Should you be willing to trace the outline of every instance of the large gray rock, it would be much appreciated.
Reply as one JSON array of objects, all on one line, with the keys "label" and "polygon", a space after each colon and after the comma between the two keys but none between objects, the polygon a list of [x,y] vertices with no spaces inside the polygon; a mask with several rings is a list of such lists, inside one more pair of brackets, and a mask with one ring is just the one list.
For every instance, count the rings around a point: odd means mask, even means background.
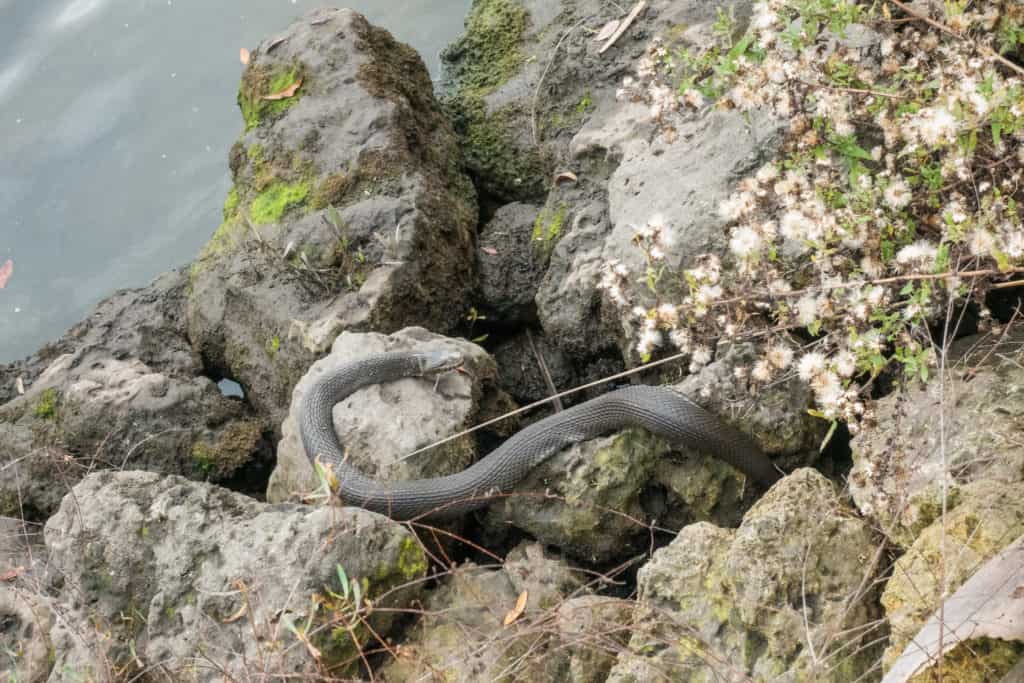
[{"label": "large gray rock", "polygon": [[[565,680],[575,655],[583,650],[569,637],[563,638],[560,614],[572,592],[581,590],[581,582],[563,562],[546,556],[540,545],[529,543],[510,552],[502,568],[494,569],[467,563],[453,568],[426,601],[418,623],[410,632],[412,637],[399,647],[399,657],[387,663],[380,673],[386,682],[419,680],[433,676],[451,682],[499,681],[544,681]],[[576,635],[587,630],[583,615],[573,614],[565,620],[574,625]],[[504,623],[524,592],[526,601],[522,611],[511,624]],[[601,681],[596,675],[571,679],[579,682]],[[596,667],[585,668],[586,662],[580,661],[576,669],[593,672]],[[600,614],[608,617],[608,610]]]},{"label": "large gray rock", "polygon": [[684,528],[671,544],[659,550],[638,574],[639,602],[634,619],[637,628],[607,681],[614,683],[638,683],[666,676],[671,680],[847,681],[855,680],[874,666],[877,651],[869,644],[879,636],[877,596],[871,588],[877,566],[873,561],[879,540],[868,525],[843,504],[831,483],[813,470],[801,469],[780,481],[748,511],[739,529],[727,530],[702,522]]},{"label": "large gray rock", "polygon": [[[593,109],[567,146],[568,158],[565,162],[592,184],[556,188],[547,202],[572,207],[573,216],[552,252],[551,264],[536,300],[542,325],[547,333],[574,352],[594,353],[618,342],[627,358],[631,354],[624,330],[627,313],[605,299],[597,287],[605,264],[615,259],[640,278],[646,266],[643,253],[632,244],[634,226],[643,224],[657,212],[663,216],[672,245],[666,264],[673,269],[692,265],[696,256],[707,252],[721,254],[726,248],[725,221],[717,214],[718,203],[734,191],[735,183],[775,154],[787,123],[762,112],[740,113],[712,109],[678,116],[673,122],[673,137],[659,132],[646,105],[614,101],[613,93],[623,74],[634,70],[639,50],[615,74],[614,85],[597,88]],[[679,47],[703,46],[709,41],[719,8],[731,7],[742,27],[750,12],[750,2],[693,2],[653,3],[629,34],[646,42],[657,34],[669,52]],[[636,287],[639,303],[648,303],[643,287]]]},{"label": "large gray rock", "polygon": [[[1020,446],[1020,435],[1024,427],[1024,368],[1003,354],[989,354],[991,345],[972,346],[972,355],[962,360],[972,369],[968,377],[957,371],[949,373],[941,389],[937,380],[922,386],[915,384],[875,402],[875,426],[866,428],[851,441],[854,465],[849,477],[851,493],[860,511],[875,520],[890,540],[906,549],[923,529],[934,522],[940,514],[943,479],[947,487],[947,510],[961,501],[961,487],[971,482],[1015,483],[1024,481],[1024,451]],[[959,346],[964,349],[975,339],[966,339]],[[977,364],[987,356],[988,360],[982,365]],[[941,438],[944,419],[944,444]]]},{"label": "large gray rock", "polygon": [[217,481],[226,481],[244,469],[263,448],[263,427],[243,402],[223,396],[214,382],[204,375],[199,356],[190,350],[184,327],[184,297],[188,279],[182,271],[165,274],[143,289],[121,291],[99,304],[92,314],[25,365],[27,392],[0,406],[0,515],[44,519],[55,511],[61,499],[86,472],[99,468],[142,469]]},{"label": "large gray rock", "polygon": [[[353,11],[323,9],[306,14],[280,36],[257,46],[243,75],[238,97],[247,129],[232,148],[231,166],[234,185],[225,204],[224,221],[193,265],[188,310],[189,336],[208,364],[243,385],[252,404],[276,426],[284,419],[293,386],[316,357],[325,352],[341,330],[392,331],[414,323],[445,332],[463,318],[467,293],[473,285],[473,231],[477,217],[474,190],[460,168],[458,148],[450,126],[434,101],[431,78],[417,53]],[[261,98],[297,86],[292,97],[269,101]]]},{"label": "large gray rock", "polygon": [[51,681],[108,680],[112,670],[135,673],[155,669],[174,680],[216,681],[232,678],[318,675],[329,669],[340,675],[357,671],[358,649],[369,640],[368,626],[384,637],[390,632],[395,613],[356,605],[339,584],[339,568],[361,585],[361,594],[382,606],[403,606],[418,595],[428,565],[423,551],[406,529],[381,516],[358,509],[264,504],[214,486],[145,472],[101,472],[83,479],[46,525],[54,607],[60,617],[49,631],[54,657]]},{"label": "large gray rock", "polygon": [[334,427],[350,461],[369,476],[385,479],[407,480],[447,475],[463,470],[478,458],[477,442],[472,435],[467,435],[405,461],[398,461],[399,457],[478,423],[488,417],[481,407],[486,405],[485,395],[494,392],[495,369],[493,361],[481,348],[467,341],[451,339],[417,328],[407,328],[389,336],[372,333],[344,333],[335,340],[331,353],[313,365],[294,387],[290,411],[281,428],[283,436],[278,446],[278,464],[271,477],[267,493],[268,502],[296,501],[318,488],[318,479],[303,448],[298,430],[298,414],[303,396],[325,374],[360,357],[388,351],[456,350],[462,354],[470,374],[452,372],[441,375],[437,381],[411,378],[364,387],[334,407]]}]

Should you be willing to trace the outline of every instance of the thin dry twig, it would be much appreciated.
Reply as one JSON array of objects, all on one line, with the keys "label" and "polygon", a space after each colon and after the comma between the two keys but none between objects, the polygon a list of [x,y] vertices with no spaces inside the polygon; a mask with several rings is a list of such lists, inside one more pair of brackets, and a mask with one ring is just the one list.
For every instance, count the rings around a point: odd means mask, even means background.
[{"label": "thin dry twig", "polygon": [[646,6],[645,0],[640,0],[632,9],[616,30],[598,51],[598,54],[602,54],[615,44],[616,41],[624,34]]},{"label": "thin dry twig", "polygon": [[[533,336],[530,330],[526,328],[526,335],[528,343],[542,373],[550,395],[557,395],[557,389],[553,381],[545,360],[543,356],[539,351],[534,342]],[[552,401],[555,412],[560,412],[564,409],[560,398],[555,397]]]}]

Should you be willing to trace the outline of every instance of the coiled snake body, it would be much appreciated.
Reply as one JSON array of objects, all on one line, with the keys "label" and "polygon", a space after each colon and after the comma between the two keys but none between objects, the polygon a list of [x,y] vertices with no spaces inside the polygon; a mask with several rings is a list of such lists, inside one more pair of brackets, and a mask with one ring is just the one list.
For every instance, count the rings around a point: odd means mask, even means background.
[{"label": "coiled snake body", "polygon": [[417,518],[445,519],[488,505],[488,495],[511,490],[533,468],[565,447],[627,426],[638,426],[681,445],[712,455],[728,463],[767,488],[781,476],[770,461],[745,435],[724,423],[682,395],[666,387],[632,386],[611,392],[548,417],[522,429],[482,459],[461,472],[447,476],[409,481],[385,482],[366,477],[347,462],[333,426],[332,407],[363,386],[404,378],[436,374],[461,366],[461,355],[448,351],[429,352],[393,352],[371,355],[338,368],[319,380],[304,396],[299,413],[299,432],[308,458],[330,466],[338,481],[337,493],[346,504],[355,505],[401,520]]}]

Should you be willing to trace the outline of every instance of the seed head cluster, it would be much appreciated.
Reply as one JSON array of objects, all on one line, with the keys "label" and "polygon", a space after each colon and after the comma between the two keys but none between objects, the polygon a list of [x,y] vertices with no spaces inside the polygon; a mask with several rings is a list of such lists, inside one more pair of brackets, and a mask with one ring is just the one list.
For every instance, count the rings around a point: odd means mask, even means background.
[{"label": "seed head cluster", "polygon": [[[788,128],[781,153],[740,181],[716,209],[725,234],[721,253],[688,255],[686,239],[671,244],[670,216],[656,215],[635,231],[634,242],[646,255],[645,277],[616,262],[606,264],[601,285],[611,302],[631,311],[641,359],[670,347],[690,354],[692,370],[710,361],[714,343],[755,335],[763,344],[763,357],[736,372],[755,388],[794,373],[811,386],[822,417],[847,421],[854,430],[865,415],[865,388],[879,373],[901,370],[905,376],[926,380],[936,357],[927,328],[946,312],[973,299],[983,304],[986,291],[997,280],[1024,265],[1024,230],[1020,215],[1024,161],[1024,67],[1024,10],[1019,2],[947,3],[938,27],[911,16],[892,16],[889,5],[849,0],[768,0],[756,3],[745,34],[728,15],[720,15],[715,46],[701,50],[656,39],[617,93],[619,99],[644,102],[667,142],[674,143],[677,125],[690,116],[731,116],[754,109],[770,112]],[[668,262],[695,264],[681,272],[669,273]],[[963,279],[957,273],[988,273]]]}]

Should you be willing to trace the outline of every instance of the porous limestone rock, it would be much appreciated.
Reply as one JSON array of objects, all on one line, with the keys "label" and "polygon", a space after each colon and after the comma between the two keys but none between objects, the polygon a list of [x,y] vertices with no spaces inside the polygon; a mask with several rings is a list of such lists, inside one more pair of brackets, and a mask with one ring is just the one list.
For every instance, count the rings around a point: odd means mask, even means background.
[{"label": "porous limestone rock", "polygon": [[877,653],[869,644],[880,635],[875,621],[879,615],[872,581],[877,571],[878,537],[839,498],[832,483],[811,469],[800,469],[780,481],[747,512],[738,530],[723,529],[704,522],[685,527],[671,544],[657,551],[638,574],[639,598],[629,650],[620,656],[608,679],[610,683],[637,683],[668,676],[670,680],[707,681],[723,680],[810,681],[850,682],[873,666]]},{"label": "porous limestone rock", "polygon": [[90,316],[69,330],[63,337],[26,362],[27,391],[0,406],[0,514],[42,520],[57,509],[61,499],[84,474],[98,468],[143,469],[223,482],[259,465],[260,454],[269,450],[263,442],[263,426],[242,401],[224,396],[213,381],[204,375],[200,357],[190,350],[184,324],[185,272],[175,271],[161,276],[145,288],[119,291],[99,304]]},{"label": "porous limestone rock", "polygon": [[[887,669],[929,617],[938,610],[944,594],[951,595],[986,562],[1024,533],[1024,482],[1008,483],[985,479],[960,486],[959,503],[942,518],[938,517],[918,534],[905,553],[896,562],[881,598],[891,630],[890,640],[883,659],[883,666]],[[943,680],[958,683],[979,683],[999,680],[1024,653],[1024,644],[984,638],[961,644],[942,657]],[[921,682],[935,679],[933,673],[923,672],[913,679]]]},{"label": "porous limestone rock", "polygon": [[[406,529],[382,516],[359,509],[265,504],[215,486],[151,472],[105,472],[89,475],[77,485],[45,527],[52,592],[62,615],[49,630],[54,654],[52,681],[107,680],[112,671],[129,672],[158,669],[173,680],[216,681],[233,678],[319,675],[330,668],[337,675],[357,672],[359,658],[354,638],[367,643],[367,627],[357,623],[351,632],[337,613],[352,615],[353,601],[342,598],[339,569],[361,586],[361,593],[379,606],[404,606],[419,595],[427,568],[425,553]],[[382,637],[390,633],[395,613],[380,609],[369,615],[369,623]],[[311,647],[321,652],[318,663]]]},{"label": "porous limestone rock", "polygon": [[404,461],[397,458],[484,420],[485,395],[494,393],[495,368],[493,360],[480,347],[464,340],[450,339],[419,328],[406,328],[390,336],[373,333],[343,333],[335,340],[331,353],[315,363],[294,387],[290,411],[281,428],[283,436],[278,445],[278,464],[271,476],[267,492],[268,502],[296,501],[319,488],[320,484],[302,445],[298,429],[298,414],[304,394],[325,374],[360,357],[388,351],[456,350],[462,354],[469,373],[447,372],[434,379],[410,378],[364,387],[336,405],[333,412],[335,432],[344,445],[350,462],[371,477],[401,480],[442,476],[463,470],[478,458],[477,443],[473,435],[467,435]]},{"label": "porous limestone rock", "polygon": [[500,207],[480,231],[477,257],[480,282],[480,303],[492,321],[506,324],[527,323],[536,320],[535,298],[546,264],[541,247],[534,238],[535,226],[540,219],[538,206],[522,203],[511,203]]},{"label": "porous limestone rock", "polygon": [[[441,581],[441,586],[427,598],[417,624],[410,629],[408,639],[398,647],[398,657],[388,662],[380,672],[384,681],[393,682],[416,680],[423,676],[437,676],[452,682],[499,681],[545,681],[564,680],[584,646],[572,641],[587,629],[583,617],[578,615],[571,619],[572,627],[562,627],[561,611],[567,607],[570,593],[581,590],[581,581],[564,562],[547,556],[538,544],[527,544],[514,549],[499,569],[466,563],[453,568]],[[523,611],[506,625],[507,617],[525,592],[526,600]],[[599,663],[589,667],[581,659],[576,670],[590,672],[599,671]],[[598,674],[571,679],[586,683],[601,681]],[[595,617],[608,620],[614,612],[606,609]]]},{"label": "porous limestone rock", "polygon": [[[224,221],[191,268],[188,307],[189,336],[209,366],[241,383],[254,407],[277,427],[284,419],[295,382],[343,329],[390,332],[414,323],[445,332],[464,319],[466,296],[473,286],[473,234],[477,216],[474,189],[460,167],[460,154],[451,127],[434,100],[432,81],[418,54],[352,10],[321,9],[307,13],[276,38],[264,40],[251,54],[238,94],[246,129],[232,149],[230,162],[234,184],[224,206]],[[264,97],[286,92],[292,95],[272,101]]]},{"label": "porous limestone rock", "polygon": [[[891,541],[907,549],[922,530],[932,524],[941,511],[943,479],[947,488],[947,510],[957,505],[962,498],[961,489],[966,483],[985,481],[1013,484],[1024,481],[1024,450],[1020,446],[1020,435],[1024,429],[1024,367],[1003,353],[990,354],[991,344],[975,344],[976,338],[964,338],[953,352],[954,358],[959,356],[957,349],[971,349],[969,356],[961,358],[943,384],[933,380],[924,386],[913,384],[878,400],[874,406],[874,426],[866,428],[851,441],[854,465],[849,477],[851,494],[860,511],[876,521]],[[1002,343],[1017,343],[1018,339],[1004,339]]]}]

